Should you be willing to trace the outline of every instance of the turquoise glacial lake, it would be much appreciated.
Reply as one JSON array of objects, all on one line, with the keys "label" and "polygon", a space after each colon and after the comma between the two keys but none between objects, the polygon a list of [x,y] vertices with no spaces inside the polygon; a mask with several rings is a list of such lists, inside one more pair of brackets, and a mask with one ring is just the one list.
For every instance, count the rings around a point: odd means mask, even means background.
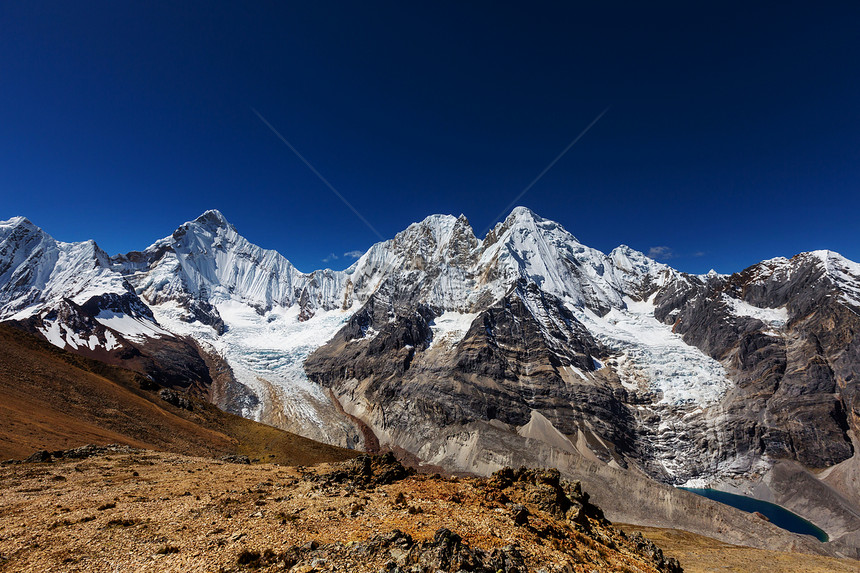
[{"label": "turquoise glacial lake", "polygon": [[827,542],[829,538],[825,532],[810,522],[778,505],[749,497],[720,491],[713,489],[691,488],[679,488],[747,512],[758,512],[767,517],[774,525],[794,533],[810,535],[823,542]]}]

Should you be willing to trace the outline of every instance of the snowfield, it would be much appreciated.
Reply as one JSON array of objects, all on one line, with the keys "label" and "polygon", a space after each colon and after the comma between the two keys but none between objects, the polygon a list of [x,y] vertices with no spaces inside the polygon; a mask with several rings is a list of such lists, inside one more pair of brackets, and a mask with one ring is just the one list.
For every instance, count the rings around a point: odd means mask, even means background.
[{"label": "snowfield", "polygon": [[453,311],[447,311],[434,319],[430,325],[433,335],[431,347],[443,346],[450,347],[454,346],[460,342],[470,328],[472,323],[478,315],[477,313],[461,313]]},{"label": "snowfield", "polygon": [[786,307],[772,308],[759,308],[738,299],[730,297],[724,294],[723,299],[735,316],[750,317],[760,320],[771,327],[777,329],[784,327],[788,320],[788,310]]},{"label": "snowfield", "polygon": [[706,406],[719,400],[732,384],[722,366],[695,347],[687,345],[680,336],[672,332],[671,327],[660,322],[654,316],[653,296],[649,301],[639,302],[626,297],[626,309],[614,308],[602,318],[589,309],[570,308],[596,338],[609,348],[619,353],[617,372],[624,386],[631,390],[645,386],[660,397],[658,403],[679,406]]}]

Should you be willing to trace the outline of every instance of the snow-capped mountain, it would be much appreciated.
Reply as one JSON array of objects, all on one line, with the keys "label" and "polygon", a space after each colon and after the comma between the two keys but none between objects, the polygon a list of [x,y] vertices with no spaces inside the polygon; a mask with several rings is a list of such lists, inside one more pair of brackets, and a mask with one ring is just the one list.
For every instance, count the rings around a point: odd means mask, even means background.
[{"label": "snow-capped mountain", "polygon": [[687,275],[623,245],[606,254],[583,245],[560,225],[519,207],[480,240],[464,216],[434,215],[373,246],[347,270],[301,273],[282,255],[250,244],[218,211],[208,211],[142,251],[109,257],[92,241],[62,244],[22,217],[0,223],[0,320],[15,320],[60,346],[140,370],[163,384],[194,388],[225,408],[311,437],[350,447],[389,447],[447,469],[485,473],[507,465],[530,463],[572,468],[583,461],[641,472],[660,482],[732,486],[749,491],[767,481],[780,461],[798,462],[808,468],[825,469],[856,460],[852,438],[860,422],[860,342],[860,266],[835,253],[820,251],[766,261],[733,275]]},{"label": "snow-capped mountain", "polygon": [[[0,223],[0,318],[16,320],[39,317],[39,331],[51,342],[61,347],[113,350],[120,345],[113,329],[107,327],[123,322],[122,330],[131,338],[170,335],[153,323],[150,309],[139,300],[133,289],[121,274],[114,272],[109,256],[92,241],[66,243],[57,241],[22,216]],[[80,310],[85,305],[96,312],[84,317]]]},{"label": "snow-capped mountain", "polygon": [[24,217],[16,217],[0,223],[0,302],[0,312],[4,318],[37,310],[48,303],[68,298],[78,304],[83,304],[94,296],[113,294],[123,296],[132,291],[121,275],[114,273],[108,256],[92,241],[76,243],[65,243],[56,241]]}]

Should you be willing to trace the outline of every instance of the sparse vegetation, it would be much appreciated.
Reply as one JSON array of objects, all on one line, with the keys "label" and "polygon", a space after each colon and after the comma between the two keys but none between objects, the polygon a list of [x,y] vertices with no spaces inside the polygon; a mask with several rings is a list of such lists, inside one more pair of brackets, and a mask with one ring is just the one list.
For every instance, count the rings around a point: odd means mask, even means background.
[{"label": "sparse vegetation", "polygon": [[[167,572],[200,565],[211,571],[341,570],[359,573],[377,573],[381,570],[409,571],[412,565],[449,573],[469,563],[472,571],[497,571],[501,562],[522,563],[521,571],[632,571],[654,573],[673,571],[669,560],[643,537],[623,534],[603,519],[599,509],[588,504],[580,488],[558,481],[558,473],[506,469],[490,479],[462,478],[456,481],[406,473],[392,457],[362,458],[340,464],[299,468],[225,464],[213,460],[114,448],[108,460],[95,449],[89,460],[64,460],[62,454],[51,464],[23,464],[2,469],[0,486],[17,481],[16,488],[0,487],[0,515],[4,516],[0,553],[11,558],[3,564],[3,571],[91,571],[140,570]],[[125,477],[132,468],[140,474],[138,480],[116,479],[106,483],[101,476],[106,470]],[[66,472],[68,482],[53,482],[48,477],[74,464],[82,467],[79,473]],[[512,508],[520,506],[529,521],[518,525]],[[35,483],[51,483],[47,490],[33,491]],[[856,567],[837,568],[833,571],[854,571]]]}]

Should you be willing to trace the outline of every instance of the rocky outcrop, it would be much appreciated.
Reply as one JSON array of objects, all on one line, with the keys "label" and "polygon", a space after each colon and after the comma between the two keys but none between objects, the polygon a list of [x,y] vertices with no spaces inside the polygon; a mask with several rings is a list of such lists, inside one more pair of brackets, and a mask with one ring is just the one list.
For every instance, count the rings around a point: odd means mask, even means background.
[{"label": "rocky outcrop", "polygon": [[381,485],[387,485],[401,480],[415,473],[414,469],[404,467],[390,451],[382,455],[362,455],[342,464],[332,472],[316,474],[318,478],[325,487],[334,484],[347,484],[353,487],[366,488],[371,488]]},{"label": "rocky outcrop", "polygon": [[528,573],[529,569],[518,549],[512,546],[487,551],[464,544],[462,537],[446,528],[439,528],[431,540],[417,542],[408,534],[396,529],[386,533],[378,534],[365,541],[348,546],[338,543],[320,545],[315,543],[291,547],[280,553],[267,553],[245,552],[238,557],[238,564],[255,568],[269,564],[282,564],[289,568],[305,563],[324,565],[330,563],[353,565],[370,561],[383,561],[383,570],[398,573],[448,572],[471,571],[478,573]]}]

